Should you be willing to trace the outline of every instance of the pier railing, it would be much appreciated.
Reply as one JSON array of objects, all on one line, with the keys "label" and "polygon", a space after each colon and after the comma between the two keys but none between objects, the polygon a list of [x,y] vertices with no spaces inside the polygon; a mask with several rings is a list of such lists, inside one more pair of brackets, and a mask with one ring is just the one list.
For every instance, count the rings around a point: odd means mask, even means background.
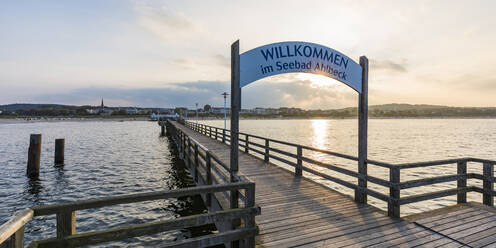
[{"label": "pier railing", "polygon": [[[236,189],[215,194],[208,194],[202,195],[209,211],[217,211],[225,209],[238,209],[240,202],[246,206],[254,206],[255,202],[255,184],[251,182],[244,176],[239,176],[234,172],[230,170],[230,167],[195,139],[191,137],[180,129],[177,128],[168,121],[163,121],[158,124],[166,127],[167,131],[179,150],[180,156],[184,161],[197,185],[220,185],[241,182],[249,182],[253,184],[253,189],[241,191]],[[242,224],[238,219],[231,222],[216,222],[217,229],[225,231],[238,228]],[[255,227],[255,221],[254,217],[244,219],[244,226],[250,227]],[[251,247],[255,245],[254,237],[245,239],[246,243],[241,243],[242,246]]]},{"label": "pier railing", "polygon": [[[168,132],[173,133],[172,138],[179,148],[182,157],[191,171],[193,179],[200,186],[195,187],[173,190],[133,194],[48,205],[36,206],[24,210],[15,215],[12,219],[0,226],[0,247],[24,247],[24,225],[34,217],[48,215],[56,215],[56,237],[50,239],[33,241],[28,247],[74,247],[101,243],[154,234],[169,231],[211,224],[220,225],[218,233],[192,238],[164,244],[162,247],[203,247],[231,243],[243,247],[255,247],[255,237],[257,230],[255,223],[255,216],[260,214],[260,208],[255,205],[255,183],[251,182],[245,178],[230,174],[228,167],[218,158],[196,141],[179,130],[169,125]],[[76,210],[92,209],[115,205],[189,196],[199,195],[204,199],[208,209],[208,213],[195,215],[172,219],[97,231],[76,233]]]},{"label": "pier railing", "polygon": [[[467,203],[467,193],[474,192],[482,194],[483,204],[493,207],[495,194],[494,185],[496,179],[494,175],[494,167],[496,161],[473,158],[462,158],[415,163],[393,164],[370,160],[366,160],[366,164],[381,167],[389,170],[389,181],[363,173],[359,173],[351,170],[304,156],[303,151],[310,151],[358,162],[358,157],[292,143],[239,132],[239,144],[240,150],[249,153],[259,154],[267,162],[272,159],[293,167],[295,176],[301,176],[304,171],[331,181],[358,192],[364,193],[387,203],[389,216],[400,217],[400,205],[409,204],[448,196],[457,195],[457,203]],[[450,164],[456,166],[457,170],[456,174],[403,181],[401,179],[401,172],[413,168],[425,168]],[[186,121],[184,125],[202,134],[227,144],[230,144],[230,130]],[[337,177],[309,168],[306,164],[314,165],[384,187],[389,188],[389,196],[367,187],[361,187]],[[458,182],[455,188],[401,197],[401,190],[447,182]],[[480,165],[482,173],[467,173],[467,166],[469,162]],[[467,179],[477,179],[482,181],[482,187],[467,185]],[[273,144],[277,144],[279,148],[270,145]],[[280,145],[288,149],[280,149]]]},{"label": "pier railing", "polygon": [[[117,228],[90,232],[76,233],[76,211],[81,210],[99,208],[112,205],[132,203],[205,194],[212,194],[225,191],[242,190],[246,191],[248,195],[254,195],[254,183],[246,182],[239,182],[217,185],[194,187],[174,190],[143,193],[101,198],[57,204],[31,207],[22,211],[0,227],[0,246],[17,248],[24,247],[24,225],[35,216],[56,215],[56,228],[57,237],[32,242],[28,247],[74,247],[95,244],[170,231],[210,224],[216,221],[229,221],[239,219],[247,219],[251,220],[260,213],[260,209],[254,205],[254,199],[250,198],[243,208],[229,209],[167,220],[157,221],[141,224],[130,225]],[[214,245],[237,240],[253,239],[256,233],[255,225],[246,225],[238,229],[164,244],[164,247],[201,247]]]}]

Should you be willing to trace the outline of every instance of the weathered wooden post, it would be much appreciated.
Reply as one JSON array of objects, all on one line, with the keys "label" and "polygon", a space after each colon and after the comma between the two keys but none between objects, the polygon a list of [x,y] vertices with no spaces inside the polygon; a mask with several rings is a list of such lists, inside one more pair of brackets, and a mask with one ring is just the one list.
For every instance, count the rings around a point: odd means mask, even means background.
[{"label": "weathered wooden post", "polygon": [[[238,154],[239,150],[239,142],[238,138],[239,132],[239,112],[241,101],[240,74],[240,72],[239,39],[231,45],[231,119],[230,126],[231,124],[230,135],[230,182],[237,182],[237,176],[239,160]],[[238,208],[238,190],[230,190],[230,209]],[[239,221],[233,220],[231,223],[231,229],[236,229],[239,225]],[[238,247],[240,241],[231,242],[232,247]]]},{"label": "weathered wooden post", "polygon": [[27,174],[30,177],[35,177],[39,175],[40,165],[40,157],[41,151],[42,135],[40,134],[31,134],[30,137],[30,142],[28,152]]},{"label": "weathered wooden post", "polygon": [[215,131],[215,139],[217,142],[218,136],[218,129],[216,126]]},{"label": "weathered wooden post", "polygon": [[56,139],[55,142],[55,146],[54,163],[57,164],[64,164],[64,157],[65,151],[64,153],[65,147],[65,139]]},{"label": "weathered wooden post", "polygon": [[187,137],[186,150],[186,163],[189,169],[191,169],[190,157],[191,153],[190,155],[190,150],[191,144],[190,139],[191,138]]},{"label": "weathered wooden post", "polygon": [[367,196],[366,192],[359,190],[367,187],[367,162],[366,164],[367,156],[367,143],[368,101],[368,59],[364,56],[360,56],[360,65],[362,68],[362,91],[359,95],[358,117],[359,121],[358,139],[358,171],[359,175],[358,182],[358,189],[355,190],[355,201],[362,203],[367,203]]},{"label": "weathered wooden post", "polygon": [[161,136],[165,136],[165,126],[163,125],[161,125]]},{"label": "weathered wooden post", "polygon": [[[246,206],[247,208],[254,207],[255,205],[255,183],[253,183],[246,189],[245,193],[246,197]],[[254,215],[250,215],[250,216],[246,218],[245,223],[246,223],[246,227],[250,228],[256,226],[255,220],[255,216]],[[255,236],[251,236],[251,237],[245,239],[245,243],[246,247],[255,247]]]},{"label": "weathered wooden post", "polygon": [[400,206],[399,202],[400,198],[400,190],[399,186],[400,180],[400,168],[398,167],[393,167],[391,168],[390,169],[390,184],[391,182],[390,189],[390,199],[388,203],[388,216],[391,216],[399,218],[400,216]]},{"label": "weathered wooden post", "polygon": [[494,176],[494,164],[488,163],[483,163],[483,189],[488,193],[483,193],[483,204],[490,206],[494,206],[494,196],[488,191],[494,191],[494,184],[492,180]]},{"label": "weathered wooden post", "polygon": [[225,143],[226,143],[226,131],[227,130],[223,129],[222,142]]},{"label": "weathered wooden post", "polygon": [[[239,114],[241,99],[240,76],[240,68],[239,45],[239,39],[232,44],[231,49],[231,117],[230,144],[230,167],[231,181],[234,182],[235,180],[234,176],[238,173],[238,150]],[[235,205],[237,205],[237,199],[235,199]]]},{"label": "weathered wooden post", "polygon": [[69,211],[71,210],[67,211],[63,211],[56,214],[56,220],[57,238],[61,238],[72,235],[76,233],[76,216],[75,211]]},{"label": "weathered wooden post", "polygon": [[194,178],[195,182],[198,183],[198,176],[199,156],[198,145],[195,141],[194,146]]},{"label": "weathered wooden post", "polygon": [[[457,184],[457,188],[459,189],[467,187],[467,161],[461,161],[457,163],[457,174],[459,178],[458,177]],[[465,192],[461,193],[457,193],[457,202],[458,204],[462,203],[466,203],[466,201],[467,193]],[[462,176],[465,178],[460,178]]]},{"label": "weathered wooden post", "polygon": [[265,139],[265,149],[264,160],[265,162],[269,162],[269,140],[267,139]]},{"label": "weathered wooden post", "polygon": [[249,153],[249,136],[245,134],[245,153]]},{"label": "weathered wooden post", "polygon": [[300,177],[302,176],[302,148],[303,147],[299,146],[297,148],[297,165],[295,169],[295,176]]},{"label": "weathered wooden post", "polygon": [[[211,158],[210,151],[206,151],[205,157],[206,167],[206,183],[207,185],[211,185],[212,184],[212,180],[211,163]],[[211,201],[212,195],[211,193],[207,193],[206,196],[206,203],[207,207],[211,207]]]}]

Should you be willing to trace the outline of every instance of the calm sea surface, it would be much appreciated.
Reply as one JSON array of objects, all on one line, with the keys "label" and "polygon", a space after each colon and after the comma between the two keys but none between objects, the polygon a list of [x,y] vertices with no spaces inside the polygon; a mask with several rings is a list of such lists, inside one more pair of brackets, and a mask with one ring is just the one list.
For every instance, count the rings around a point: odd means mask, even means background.
[{"label": "calm sea surface", "polygon": [[[168,137],[159,137],[159,128],[155,122],[136,121],[132,122],[96,122],[65,122],[14,124],[0,124],[0,223],[4,223],[16,212],[30,206],[133,193],[180,188],[193,185],[184,165],[176,157]],[[390,163],[414,162],[470,156],[496,160],[496,119],[370,119],[369,124],[369,158]],[[257,135],[352,155],[357,155],[357,120],[346,119],[342,120],[241,120],[240,131]],[[185,198],[176,200],[165,200],[115,206],[77,212],[77,231],[82,232],[175,217],[204,211],[204,205],[196,198]],[[29,180],[25,175],[29,137],[30,133],[43,133],[40,180]],[[209,227],[195,230],[186,230],[110,243],[103,246],[146,246],[158,244],[163,240],[174,240],[196,235],[201,232],[210,232]],[[26,240],[55,237],[55,216],[37,217],[26,225]],[[401,180],[417,179],[456,173],[456,165],[449,165],[402,171]],[[410,214],[454,204],[455,196],[402,206],[402,215]],[[53,167],[54,142],[56,138],[66,138],[65,167]],[[356,163],[312,152],[304,152],[306,156],[356,170]],[[402,191],[402,197],[456,186],[456,183],[445,183]],[[369,166],[369,173],[388,180],[388,171],[379,167]],[[314,179],[346,194],[353,195],[351,190],[315,177]],[[314,168],[352,182],[356,180],[319,167]],[[373,198],[368,201],[381,209],[386,209],[386,204]],[[481,172],[481,164],[469,164],[469,171]],[[468,199],[481,202],[481,195],[469,192]],[[207,124],[222,127],[223,120],[202,121]],[[386,188],[369,183],[371,188],[387,193]],[[479,182],[469,180],[469,184],[475,184]],[[292,150],[281,145],[281,149]]]},{"label": "calm sea surface", "polygon": [[[496,160],[496,119],[370,119],[368,134],[368,159],[392,163],[398,163],[417,162],[470,156],[487,159]],[[357,143],[358,121],[354,119],[331,120],[240,120],[240,131],[243,132],[304,145],[326,150],[357,156]],[[456,174],[456,164],[451,165],[401,170],[401,181],[427,178],[442,175]],[[456,204],[456,196],[401,206],[402,215],[406,215],[434,209],[444,206]],[[335,164],[356,171],[357,167],[356,162],[340,159],[319,153],[307,151],[303,154],[317,160]],[[400,191],[402,197],[456,187],[456,182],[451,182],[404,190]],[[389,180],[389,171],[380,167],[369,165],[368,174]],[[352,191],[337,184],[313,177],[316,180],[346,194],[353,195]],[[333,175],[351,182],[356,183],[356,179],[315,166],[311,166],[315,169]],[[388,206],[383,202],[374,198],[370,197],[368,202],[386,211]],[[482,164],[474,163],[468,163],[468,170],[482,174]],[[205,124],[220,127],[224,126],[224,120],[200,121]],[[369,187],[384,193],[389,194],[388,188],[369,183]],[[468,193],[468,200],[481,202],[481,195],[477,193]],[[279,148],[295,153],[296,148],[289,148],[285,146],[279,146]],[[469,180],[467,184],[481,185],[480,180]],[[226,128],[230,128],[228,120]]]},{"label": "calm sea surface", "polygon": [[[16,212],[33,205],[47,204],[132,193],[136,193],[181,188],[191,186],[192,182],[181,161],[176,158],[168,137],[159,137],[160,129],[155,122],[138,121],[130,122],[96,122],[62,122],[18,124],[0,124],[0,224],[4,223]],[[161,200],[138,203],[118,205],[91,210],[76,211],[77,232],[91,231],[172,218],[204,211],[204,206],[199,198],[180,198],[182,199]],[[157,245],[166,240],[180,239],[208,231],[209,227],[197,229],[185,230],[109,243],[101,246],[130,247]],[[40,176],[38,180],[30,180],[25,176],[30,133],[42,133],[42,147]],[[50,238],[55,236],[55,215],[35,218],[25,226],[27,243],[34,239]],[[65,167],[54,167],[53,160],[55,138],[65,138]]]}]

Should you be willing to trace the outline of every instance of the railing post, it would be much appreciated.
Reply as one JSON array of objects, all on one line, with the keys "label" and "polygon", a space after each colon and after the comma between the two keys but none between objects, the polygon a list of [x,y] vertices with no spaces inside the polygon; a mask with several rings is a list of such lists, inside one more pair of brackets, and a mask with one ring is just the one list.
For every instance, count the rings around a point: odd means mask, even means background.
[{"label": "railing post", "polygon": [[76,215],[75,211],[70,211],[65,210],[67,211],[58,212],[56,215],[56,220],[57,238],[61,238],[72,235],[76,233]]},{"label": "railing post", "polygon": [[187,136],[186,152],[186,163],[189,169],[191,169],[190,156],[190,148],[191,144],[189,136],[188,138]]},{"label": "railing post", "polygon": [[23,226],[17,230],[13,236],[15,240],[14,241],[14,247],[17,248],[24,248],[24,226]]},{"label": "railing post", "polygon": [[301,146],[297,146],[297,166],[295,168],[295,176],[300,177],[302,176],[302,148]]},{"label": "railing post", "polygon": [[1,244],[0,243],[0,248],[24,248],[24,226],[21,226],[19,229],[6,240]]},{"label": "railing post", "polygon": [[226,131],[227,130],[223,129],[223,133],[222,142],[225,143],[226,143]]},{"label": "railing post", "polygon": [[[463,176],[465,176],[465,178],[461,179],[460,177],[457,181],[457,189],[459,189],[467,187],[467,177],[466,179],[467,173],[467,162],[465,161],[461,161],[457,163],[457,173],[458,177]],[[458,204],[467,202],[466,197],[467,197],[467,193],[465,192],[461,193],[457,193],[457,202]]]},{"label": "railing post", "polygon": [[[207,185],[211,185],[212,184],[212,180],[211,163],[211,156],[209,151],[206,151],[206,158],[205,156],[206,162],[206,183]],[[211,193],[207,193],[206,198],[206,203],[207,207],[211,207],[211,201],[212,195]]]},{"label": "railing post", "polygon": [[265,149],[264,160],[265,162],[269,162],[269,140],[267,139],[265,139]]},{"label": "railing post", "polygon": [[[255,183],[253,183],[249,185],[249,186],[245,191],[246,199],[245,208],[250,208],[255,206]],[[255,216],[253,215],[249,215],[245,220],[245,224],[247,228],[250,228],[255,227]],[[252,236],[245,239],[245,247],[255,247],[255,236]]]},{"label": "railing post", "polygon": [[245,153],[249,153],[249,136],[245,134]]},{"label": "railing post", "polygon": [[400,216],[400,206],[399,202],[400,198],[400,191],[399,187],[400,179],[400,168],[398,167],[394,167],[390,168],[390,198],[388,204],[388,216],[396,217],[399,218]]},{"label": "railing post", "polygon": [[[486,191],[494,191],[494,184],[492,180],[494,176],[494,165],[490,163],[483,163],[483,189]],[[487,193],[483,193],[483,204],[490,206],[494,206],[494,196],[488,192]]]},{"label": "railing post", "polygon": [[215,128],[215,140],[219,139],[218,138],[218,128]]},{"label": "railing post", "polygon": [[197,143],[194,143],[194,174],[194,178],[195,182],[198,182],[198,174],[199,158],[198,158],[199,156],[198,147]]},{"label": "railing post", "polygon": [[185,157],[185,136],[183,132],[181,132],[181,158],[184,159]]}]

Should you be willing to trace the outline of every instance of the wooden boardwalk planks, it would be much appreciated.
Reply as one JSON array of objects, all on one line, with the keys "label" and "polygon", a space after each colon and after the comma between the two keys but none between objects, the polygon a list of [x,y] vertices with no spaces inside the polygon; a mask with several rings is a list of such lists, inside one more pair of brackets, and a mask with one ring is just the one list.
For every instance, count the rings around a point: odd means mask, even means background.
[{"label": "wooden boardwalk planks", "polygon": [[[355,202],[349,197],[306,178],[295,178],[293,173],[246,153],[239,151],[239,174],[245,176],[256,183],[256,201],[262,209],[262,214],[255,218],[260,231],[256,241],[264,247],[482,247],[487,246],[496,248],[496,210],[477,204],[467,203],[455,208],[448,208],[407,220],[390,218],[381,213],[371,206]],[[206,147],[224,162],[229,165],[230,155],[229,146],[194,131],[181,125],[173,123],[179,128]]]}]

